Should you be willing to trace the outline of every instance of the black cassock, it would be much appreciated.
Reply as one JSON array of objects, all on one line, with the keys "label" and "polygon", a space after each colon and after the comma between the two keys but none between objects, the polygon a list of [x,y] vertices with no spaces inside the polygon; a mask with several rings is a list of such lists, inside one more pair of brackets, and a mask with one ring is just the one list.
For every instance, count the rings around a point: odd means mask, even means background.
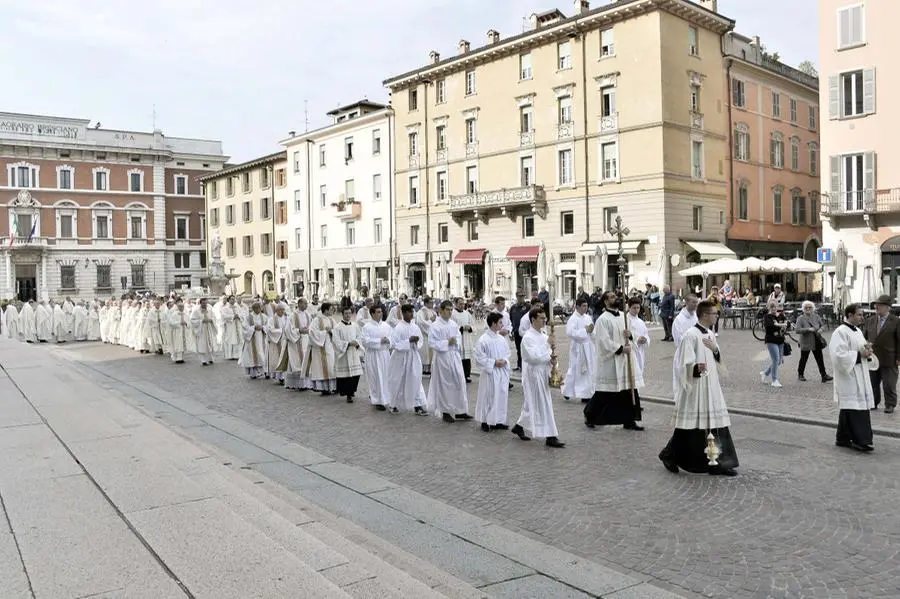
[{"label": "black cassock", "polygon": [[603,391],[596,391],[584,409],[585,422],[594,425],[632,425],[637,421],[641,420],[641,413],[640,398],[637,390],[633,391],[634,395],[632,398],[632,390],[622,390],[617,392]]}]

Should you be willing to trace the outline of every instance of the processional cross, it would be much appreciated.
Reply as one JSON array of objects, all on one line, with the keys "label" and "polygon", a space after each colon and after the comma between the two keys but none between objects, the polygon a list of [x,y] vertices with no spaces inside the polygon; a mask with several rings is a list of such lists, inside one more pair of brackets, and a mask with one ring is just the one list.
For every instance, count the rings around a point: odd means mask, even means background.
[{"label": "processional cross", "polygon": [[620,287],[624,294],[626,289],[625,280],[625,274],[627,261],[624,255],[623,241],[630,233],[630,229],[624,226],[620,214],[615,217],[615,224],[607,229],[610,235],[616,238],[617,242],[618,257],[617,262],[619,271]]}]

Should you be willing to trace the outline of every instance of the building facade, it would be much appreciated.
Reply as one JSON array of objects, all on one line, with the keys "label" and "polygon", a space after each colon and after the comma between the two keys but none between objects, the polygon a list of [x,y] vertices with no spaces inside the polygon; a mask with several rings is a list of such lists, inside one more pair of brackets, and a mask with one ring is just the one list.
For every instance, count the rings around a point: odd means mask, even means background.
[{"label": "building facade", "polygon": [[99,122],[91,128],[88,120],[0,112],[0,297],[44,300],[68,297],[83,299],[116,296],[133,289],[159,292],[201,285],[206,274],[205,221],[200,176],[220,168],[225,160],[220,141],[168,137],[158,130],[151,133],[102,129]]},{"label": "building facade", "polygon": [[780,258],[789,259],[799,256],[815,261],[817,248],[821,246],[819,148],[819,100],[818,79],[773,59],[765,53],[758,37],[750,38],[731,32],[723,40],[727,90],[725,98],[731,139],[727,171],[730,179],[726,216],[728,221],[727,244],[739,257]]},{"label": "building facade", "polygon": [[425,288],[430,292],[488,296],[522,291],[534,293],[547,282],[555,286],[557,297],[571,297],[579,286],[612,288],[616,283],[617,241],[608,231],[619,215],[630,232],[624,242],[629,287],[642,287],[647,282],[683,281],[675,273],[689,263],[735,255],[725,246],[727,186],[725,162],[729,140],[723,96],[726,86],[720,39],[734,24],[716,12],[715,1],[644,0],[610,3],[594,8],[579,0],[569,18],[558,10],[532,15],[530,30],[505,40],[492,29],[485,45],[472,50],[468,41],[460,41],[456,56],[444,59],[432,51],[428,65],[387,80],[395,112],[397,236],[401,275],[409,289]]},{"label": "building facade", "polygon": [[[822,180],[823,243],[836,254],[842,245],[849,257],[844,283],[850,287],[850,300],[870,301],[883,291],[895,298],[900,297],[900,174],[894,167],[900,163],[900,152],[889,133],[900,127],[900,112],[889,103],[897,82],[898,66],[893,62],[894,50],[900,50],[900,41],[893,30],[893,24],[900,15],[900,7],[893,2],[834,0],[820,0],[820,76],[828,82],[820,89],[820,103],[828,110],[821,123]],[[826,292],[834,292],[837,282],[831,267],[825,284]]]},{"label": "building facade", "polygon": [[355,297],[363,287],[371,292],[394,289],[394,238],[392,158],[392,130],[393,112],[388,106],[364,100],[329,112],[333,124],[317,130],[292,136],[282,141],[288,156],[287,192],[292,201],[288,216],[288,228],[292,233],[289,256],[295,293],[334,299],[348,293]]},{"label": "building facade", "polygon": [[249,296],[290,294],[291,288],[287,265],[288,250],[287,159],[284,150],[239,164],[226,166],[220,171],[202,178],[205,187],[209,245],[219,240],[226,273],[232,280],[230,287],[231,293]]}]

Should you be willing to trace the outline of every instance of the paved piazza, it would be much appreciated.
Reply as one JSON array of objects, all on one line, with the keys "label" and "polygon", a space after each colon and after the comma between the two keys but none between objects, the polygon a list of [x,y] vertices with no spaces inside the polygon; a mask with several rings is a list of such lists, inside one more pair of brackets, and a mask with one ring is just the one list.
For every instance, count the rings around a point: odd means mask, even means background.
[{"label": "paved piazza", "polygon": [[[124,348],[91,343],[47,348],[121,382],[152,385],[203,402],[209,407],[282,435],[344,463],[369,470],[409,488],[549,544],[630,573],[639,573],[684,595],[723,598],[900,598],[900,520],[896,515],[897,481],[900,477],[900,440],[878,435],[874,455],[863,455],[834,447],[833,429],[749,416],[734,416],[732,430],[741,462],[740,475],[734,479],[667,473],[656,457],[670,434],[671,407],[658,403],[647,403],[642,434],[614,428],[588,430],[583,424],[580,404],[558,400],[555,410],[565,450],[550,450],[540,442],[523,443],[507,432],[482,433],[474,423],[447,425],[436,419],[376,412],[364,400],[352,405],[316,394],[289,392],[267,381],[249,381],[232,362],[204,368],[194,361],[179,367],[162,357],[138,355]],[[763,347],[746,331],[726,331],[719,338],[728,367],[727,394],[732,407],[834,421],[830,387],[813,377],[803,385],[796,380],[796,355],[789,358],[781,391],[761,386],[757,374],[764,362]],[[670,388],[672,344],[652,344],[647,394],[667,396]],[[511,394],[510,418],[517,416],[523,401],[519,384]],[[893,430],[889,415],[875,414],[876,426]],[[468,390],[473,410],[477,377]]]}]

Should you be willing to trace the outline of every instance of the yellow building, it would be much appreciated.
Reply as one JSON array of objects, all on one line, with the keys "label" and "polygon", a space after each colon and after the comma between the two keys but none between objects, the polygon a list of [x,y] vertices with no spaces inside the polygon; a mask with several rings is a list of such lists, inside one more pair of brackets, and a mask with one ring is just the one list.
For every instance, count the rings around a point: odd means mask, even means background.
[{"label": "yellow building", "polygon": [[578,287],[614,286],[618,244],[608,231],[618,214],[630,231],[623,248],[628,262],[629,288],[671,280],[671,256],[680,256],[678,271],[690,262],[735,255],[725,247],[726,157],[727,132],[721,38],[735,23],[717,13],[714,0],[698,4],[683,0],[634,0],[609,3],[592,10],[586,1],[576,1],[574,15],[567,17],[558,9],[531,16],[530,30],[504,40],[492,29],[484,46],[473,49],[468,41],[460,41],[456,56],[444,59],[432,51],[428,65],[386,80],[395,112],[396,214],[401,276],[410,290],[483,296],[522,290],[534,294],[541,285],[553,284],[559,297],[570,298]]},{"label": "yellow building", "polygon": [[206,197],[206,222],[208,226],[208,243],[213,243],[218,238],[222,243],[221,253],[226,273],[234,278],[228,289],[231,293],[252,296],[294,295],[288,272],[287,200],[286,152],[282,151],[236,165],[225,165],[223,170],[202,178]]}]

